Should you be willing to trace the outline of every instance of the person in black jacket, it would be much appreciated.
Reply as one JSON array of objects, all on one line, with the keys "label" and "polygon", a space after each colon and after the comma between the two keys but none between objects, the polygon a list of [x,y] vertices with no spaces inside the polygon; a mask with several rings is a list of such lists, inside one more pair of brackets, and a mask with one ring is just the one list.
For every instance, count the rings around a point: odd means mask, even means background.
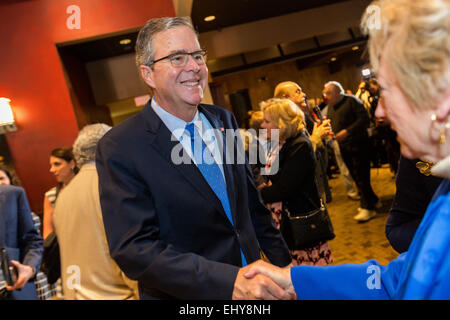
[{"label": "person in black jacket", "polygon": [[426,170],[422,172],[417,168],[417,164],[427,166],[427,164],[418,159],[409,159],[401,156],[399,161],[398,170],[396,178],[396,194],[387,220],[385,229],[386,235],[390,243],[395,250],[400,253],[407,251],[416,231],[437,188],[442,181],[442,178],[430,175]]},{"label": "person in black jacket", "polygon": [[[311,142],[305,133],[304,120],[304,114],[297,105],[288,99],[273,98],[260,104],[264,115],[264,121],[261,126],[266,129],[268,138],[272,138],[273,130],[279,130],[279,145],[272,154],[269,163],[273,165],[274,161],[278,161],[278,171],[270,175],[270,183],[266,185],[260,190],[263,200],[271,210],[272,215],[278,227],[283,219],[282,210],[288,209],[293,215],[303,215],[320,207],[321,201],[315,179],[316,157]],[[332,262],[331,252],[327,241],[331,238],[324,238],[306,248],[295,248],[287,241],[293,260],[293,265],[326,265]],[[284,238],[289,235],[283,234]]]},{"label": "person in black jacket", "polygon": [[333,81],[326,83],[323,91],[324,99],[328,106],[328,111],[327,116],[331,121],[331,125],[335,135],[335,139],[339,144],[342,156],[345,163],[349,170],[351,175],[355,182],[361,195],[359,213],[353,218],[359,222],[365,222],[375,217],[376,213],[375,209],[381,207],[381,203],[371,187],[370,178],[370,172],[369,139],[367,131],[369,124],[369,117],[361,101],[353,96],[346,95],[341,85],[338,82]]}]

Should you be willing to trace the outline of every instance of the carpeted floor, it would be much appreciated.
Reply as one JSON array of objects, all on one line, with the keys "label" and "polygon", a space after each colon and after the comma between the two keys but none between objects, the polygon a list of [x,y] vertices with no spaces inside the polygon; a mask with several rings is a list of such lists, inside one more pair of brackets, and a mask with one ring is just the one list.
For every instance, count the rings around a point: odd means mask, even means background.
[{"label": "carpeted floor", "polygon": [[395,194],[395,179],[388,166],[384,165],[381,169],[371,169],[371,184],[375,192],[382,202],[383,207],[377,211],[378,213],[376,217],[369,221],[364,223],[359,223],[352,218],[357,214],[357,209],[359,206],[359,201],[353,201],[348,198],[340,175],[335,175],[336,178],[328,181],[332,189],[333,201],[327,205],[333,224],[335,230],[336,238],[329,242],[334,258],[334,264],[351,263],[361,263],[371,259],[375,259],[380,263],[385,265],[398,256],[398,254],[390,245],[385,235],[385,223],[388,216],[388,212]]}]

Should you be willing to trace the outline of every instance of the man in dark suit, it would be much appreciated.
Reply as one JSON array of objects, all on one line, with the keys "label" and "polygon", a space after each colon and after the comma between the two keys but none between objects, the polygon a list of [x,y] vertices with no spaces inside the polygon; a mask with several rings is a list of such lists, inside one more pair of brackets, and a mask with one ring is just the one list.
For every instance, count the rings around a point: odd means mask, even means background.
[{"label": "man in dark suit", "polygon": [[25,300],[37,299],[37,295],[36,288],[33,282],[28,280],[33,278],[37,272],[41,261],[43,248],[43,241],[35,227],[24,189],[14,186],[4,185],[0,185],[0,248],[6,248],[11,263],[16,269],[18,273],[17,279],[13,286],[6,286],[7,294],[5,299]]},{"label": "man in dark suit", "polygon": [[[269,211],[264,207],[254,184],[248,163],[222,162],[225,153],[237,152],[237,137],[227,140],[227,132],[238,129],[234,115],[218,106],[200,104],[208,78],[204,52],[200,47],[197,36],[188,18],[162,18],[150,20],[139,33],[136,48],[136,60],[142,79],[152,89],[154,96],[140,113],[110,130],[98,144],[96,164],[98,169],[102,212],[111,255],[127,276],[138,281],[141,299],[221,299],[286,298],[290,297],[268,277],[245,279],[246,264],[259,260],[264,253],[272,263],[281,266],[290,265],[291,259],[287,247],[271,218]],[[215,161],[209,162],[202,158],[208,154]],[[180,152],[184,155],[181,162]]]}]

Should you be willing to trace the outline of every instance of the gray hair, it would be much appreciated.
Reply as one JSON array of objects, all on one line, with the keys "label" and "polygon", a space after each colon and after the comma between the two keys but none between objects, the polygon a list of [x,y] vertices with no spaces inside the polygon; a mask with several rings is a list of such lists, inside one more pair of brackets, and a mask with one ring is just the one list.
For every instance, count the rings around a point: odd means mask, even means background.
[{"label": "gray hair", "polygon": [[342,95],[345,94],[345,91],[340,83],[336,81],[331,81],[327,82],[324,86],[324,88],[330,85],[333,85],[336,90]]},{"label": "gray hair", "polygon": [[95,161],[95,153],[98,141],[112,128],[108,125],[100,123],[96,124],[88,125],[81,129],[73,145],[73,153],[78,167],[81,168],[84,164],[88,162]]},{"label": "gray hair", "polygon": [[145,65],[149,66],[154,58],[154,52],[152,46],[152,41],[155,34],[164,31],[177,27],[181,26],[185,26],[191,28],[198,37],[198,34],[194,28],[190,17],[164,17],[158,18],[150,19],[144,26],[140,31],[138,35],[135,47],[136,55],[136,64],[139,69],[139,65]]}]

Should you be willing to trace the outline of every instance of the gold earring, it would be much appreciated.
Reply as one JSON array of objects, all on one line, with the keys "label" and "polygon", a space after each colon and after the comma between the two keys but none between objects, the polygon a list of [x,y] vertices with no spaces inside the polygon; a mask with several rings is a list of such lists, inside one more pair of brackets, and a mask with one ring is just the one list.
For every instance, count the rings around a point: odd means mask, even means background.
[{"label": "gold earring", "polygon": [[[450,120],[448,117],[445,125],[440,128],[440,135],[439,140],[440,144],[445,144],[446,142],[446,130],[450,128]],[[437,120],[437,116],[436,113],[433,113],[430,118],[432,122],[435,122]]]},{"label": "gold earring", "polygon": [[448,118],[447,117],[447,121],[445,125],[441,128],[440,133],[440,144],[445,144],[446,140],[446,132],[450,127],[450,119]]}]

